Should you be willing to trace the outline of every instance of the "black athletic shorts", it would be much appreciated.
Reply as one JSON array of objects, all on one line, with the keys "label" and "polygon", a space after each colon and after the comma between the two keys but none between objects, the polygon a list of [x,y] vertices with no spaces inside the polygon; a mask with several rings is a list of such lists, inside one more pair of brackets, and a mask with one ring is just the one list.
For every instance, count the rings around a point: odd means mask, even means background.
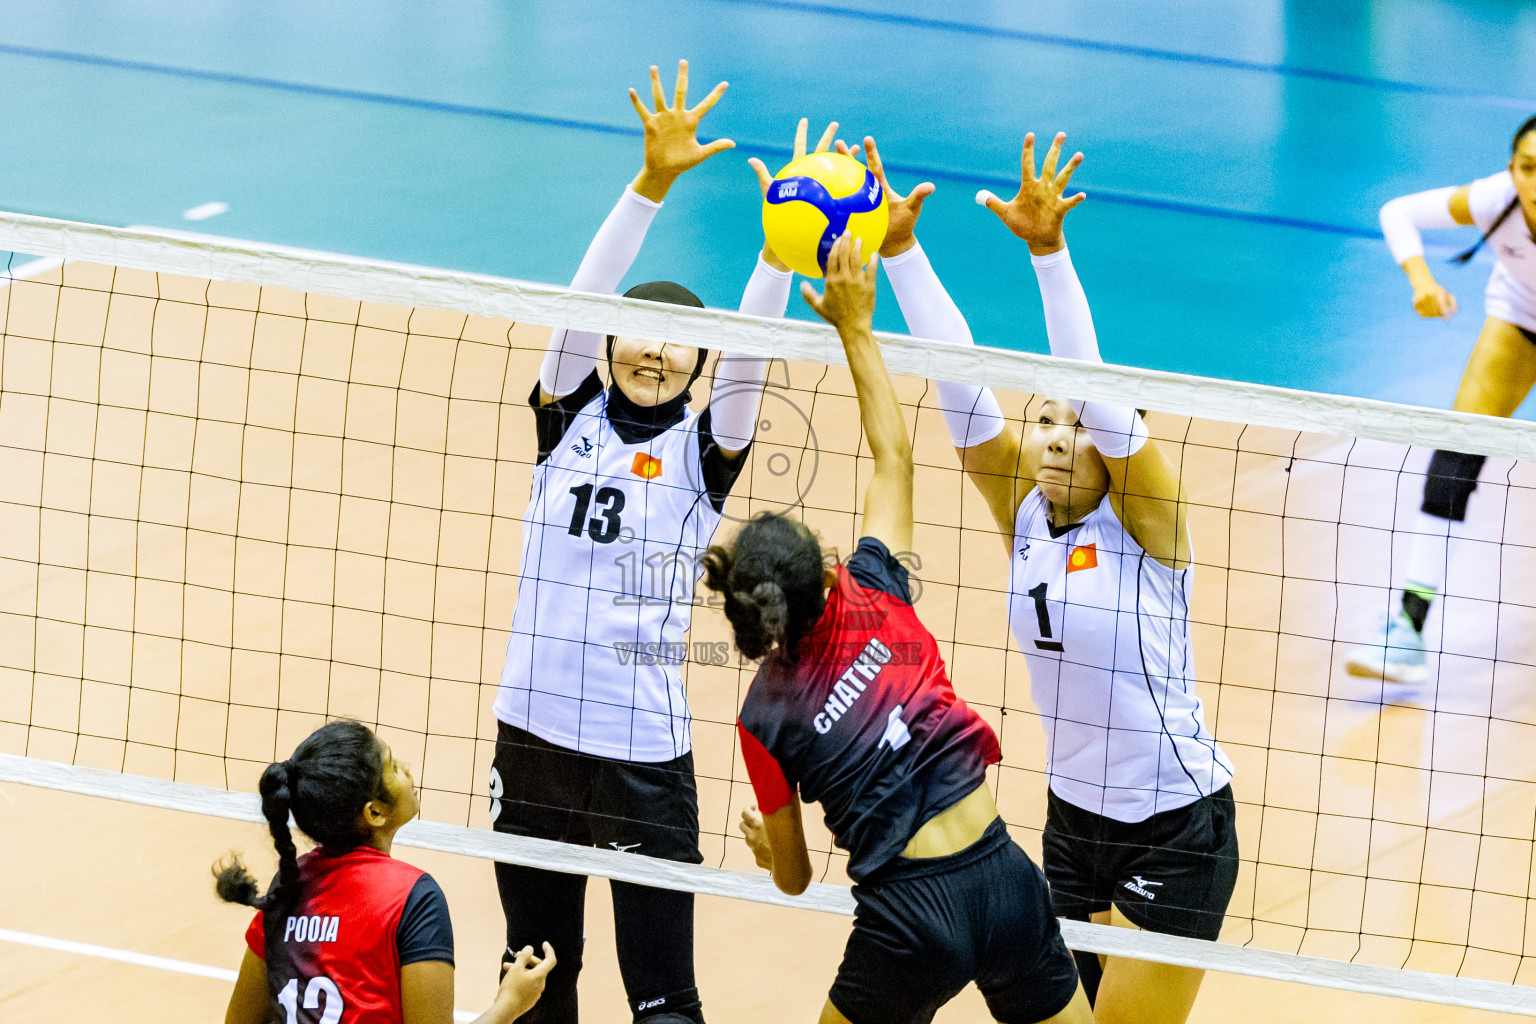
[{"label": "black athletic shorts", "polygon": [[1230,786],[1178,809],[1153,815],[1142,822],[1127,823],[1086,811],[1050,793],[1043,842],[1044,866],[1057,916],[1088,921],[1091,914],[1117,905],[1129,920],[1148,931],[1211,940],[1217,940],[1238,873],[1238,843],[1235,828],[1235,807]]},{"label": "black athletic shorts", "polygon": [[1519,325],[1513,325],[1520,331],[1527,341],[1536,344],[1536,332]]},{"label": "black athletic shorts", "polygon": [[1065,1008],[1078,988],[1076,969],[1051,910],[1044,877],[1024,852],[1011,840],[1000,817],[975,844],[946,858],[897,859],[852,889],[856,902],[854,925],[829,999],[852,1024],[928,1024],[940,1007],[974,979],[995,1019],[1006,1024],[1030,1024],[1050,1018]]},{"label": "black athletic shorts", "polygon": [[625,761],[590,755],[552,744],[524,730],[499,722],[491,781],[493,826],[497,831],[588,846],[617,849],[685,863],[701,863],[697,795],[692,753],[666,762],[650,763]]}]

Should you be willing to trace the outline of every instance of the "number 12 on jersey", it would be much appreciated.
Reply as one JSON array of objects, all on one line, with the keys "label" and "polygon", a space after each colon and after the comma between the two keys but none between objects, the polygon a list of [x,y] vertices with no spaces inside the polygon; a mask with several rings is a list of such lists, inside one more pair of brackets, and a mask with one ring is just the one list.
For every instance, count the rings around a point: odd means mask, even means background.
[{"label": "number 12 on jersey", "polygon": [[[318,1019],[318,1024],[336,1024],[342,1018],[344,1003],[338,988],[329,977],[317,976],[309,979],[304,991],[303,1008],[310,1010],[320,1009],[322,998],[324,1002],[323,1012]],[[280,992],[277,1001],[285,1013],[286,1019],[282,1024],[300,1024],[299,1007],[299,982],[297,978],[289,980]]]}]

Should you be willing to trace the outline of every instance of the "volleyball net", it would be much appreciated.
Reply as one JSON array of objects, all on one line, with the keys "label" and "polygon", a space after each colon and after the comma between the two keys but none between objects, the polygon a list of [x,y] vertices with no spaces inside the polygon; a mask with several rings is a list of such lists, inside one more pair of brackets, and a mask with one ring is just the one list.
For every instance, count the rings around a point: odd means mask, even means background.
[{"label": "volleyball net", "polygon": [[[800,516],[843,556],[858,540],[858,500],[872,468],[837,336],[820,324],[664,306],[534,284],[236,242],[0,214],[0,248],[38,258],[11,257],[0,292],[0,779],[255,821],[259,772],[327,719],[347,715],[372,725],[416,771],[424,818],[401,832],[400,843],[837,913],[852,913],[843,857],[814,814],[806,822],[819,882],[802,898],[778,894],[734,831],[752,798],[733,728],[753,668],[735,655],[724,618],[700,588],[683,650],[614,649],[615,659],[666,657],[684,672],[691,703],[704,867],[492,833],[488,786],[497,726],[492,712],[519,584],[520,535],[537,447],[528,397],[552,326],[650,338],[773,358],[755,441],[720,530],[766,509]],[[1194,554],[1193,663],[1209,726],[1234,763],[1241,872],[1219,944],[1065,921],[1073,946],[1113,954],[1536,1015],[1532,882],[1536,791],[1536,425],[882,334],[915,443],[917,524],[910,562],[919,616],[938,639],[957,692],[998,731],[1006,755],[991,780],[1010,830],[1037,861],[1046,813],[1045,731],[1007,621],[1008,561],[984,501],[959,470],[932,380],[992,385],[1007,416],[1020,423],[1050,394],[1140,406],[1182,474]],[[1447,585],[1427,624],[1430,682],[1408,688],[1347,675],[1344,652],[1369,638],[1394,600],[1393,558],[1414,518],[1430,447],[1489,455],[1466,523],[1453,534]],[[636,600],[677,600],[656,568],[615,543],[614,558],[631,557]]]}]

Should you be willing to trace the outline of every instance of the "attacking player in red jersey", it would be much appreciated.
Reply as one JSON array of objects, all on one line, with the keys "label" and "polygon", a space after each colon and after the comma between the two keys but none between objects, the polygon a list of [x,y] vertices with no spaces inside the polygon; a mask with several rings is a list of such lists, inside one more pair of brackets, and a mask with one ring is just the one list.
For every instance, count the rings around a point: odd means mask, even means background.
[{"label": "attacking player in red jersey", "polygon": [[[394,833],[420,811],[410,773],[369,729],[354,721],[335,721],[310,734],[287,761],[269,765],[260,780],[263,811],[280,858],[278,875],[265,895],[239,859],[215,867],[217,893],[225,900],[258,908],[246,934],[248,946],[226,1014],[226,1024],[444,1024],[454,1019],[454,954],[451,924],[444,894],[430,875],[389,855]],[[525,947],[509,966],[491,1007],[475,1024],[509,1024],[536,1003],[556,959],[546,942],[542,959]],[[318,847],[299,858],[288,824],[289,814]]]},{"label": "attacking player in red jersey", "polygon": [[1005,831],[984,773],[1001,755],[992,729],[954,694],[934,639],[914,613],[907,571],[891,552],[910,550],[913,530],[913,463],[903,415],[871,330],[877,259],[862,271],[861,247],[845,234],[829,254],[824,298],[805,285],[806,300],[842,337],[875,467],[864,501],[863,538],[837,571],[825,570],[819,541],[804,525],[778,515],[764,514],[746,524],[727,547],[712,547],[705,561],[707,586],[721,594],[741,653],[763,662],[739,714],[744,759],[760,807],[743,814],[743,831],[758,861],[785,893],[802,893],[812,878],[799,807],[800,800],[820,802],[837,845],[847,850],[857,911],[843,961],[820,1018],[821,1024],[924,1024],[969,982],[976,981],[994,1017],[1006,1024],[1087,1024],[1093,1017],[1051,909],[1043,876]]}]

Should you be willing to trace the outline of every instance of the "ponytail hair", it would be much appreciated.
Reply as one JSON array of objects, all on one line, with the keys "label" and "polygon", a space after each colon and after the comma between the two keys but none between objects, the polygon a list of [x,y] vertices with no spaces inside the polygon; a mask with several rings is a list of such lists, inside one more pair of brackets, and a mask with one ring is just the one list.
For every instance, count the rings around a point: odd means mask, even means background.
[{"label": "ponytail hair", "polygon": [[222,900],[266,911],[293,906],[299,894],[298,852],[289,825],[290,812],[301,830],[320,845],[338,853],[366,843],[372,835],[359,819],[369,800],[391,801],[383,783],[384,767],[380,742],[366,726],[351,720],[338,720],[321,727],[300,743],[290,760],[270,764],[263,772],[259,784],[263,813],[280,860],[277,875],[264,895],[238,854],[214,865],[215,891]]},{"label": "ponytail hair", "polygon": [[[1462,265],[1467,264],[1487,241],[1520,206],[1518,194],[1504,209],[1481,236],[1475,244],[1453,257],[1450,262]],[[1517,152],[1520,144],[1524,137],[1536,130],[1536,115],[1532,115],[1518,128],[1511,144],[1511,158]]]},{"label": "ponytail hair", "polygon": [[713,545],[704,556],[705,585],[723,596],[725,614],[732,627],[737,648],[749,659],[759,660],[775,652],[790,663],[799,659],[798,643],[822,615],[826,600],[822,581],[824,564],[819,540],[806,526],[781,514],[763,513],[746,523],[727,546]]}]

